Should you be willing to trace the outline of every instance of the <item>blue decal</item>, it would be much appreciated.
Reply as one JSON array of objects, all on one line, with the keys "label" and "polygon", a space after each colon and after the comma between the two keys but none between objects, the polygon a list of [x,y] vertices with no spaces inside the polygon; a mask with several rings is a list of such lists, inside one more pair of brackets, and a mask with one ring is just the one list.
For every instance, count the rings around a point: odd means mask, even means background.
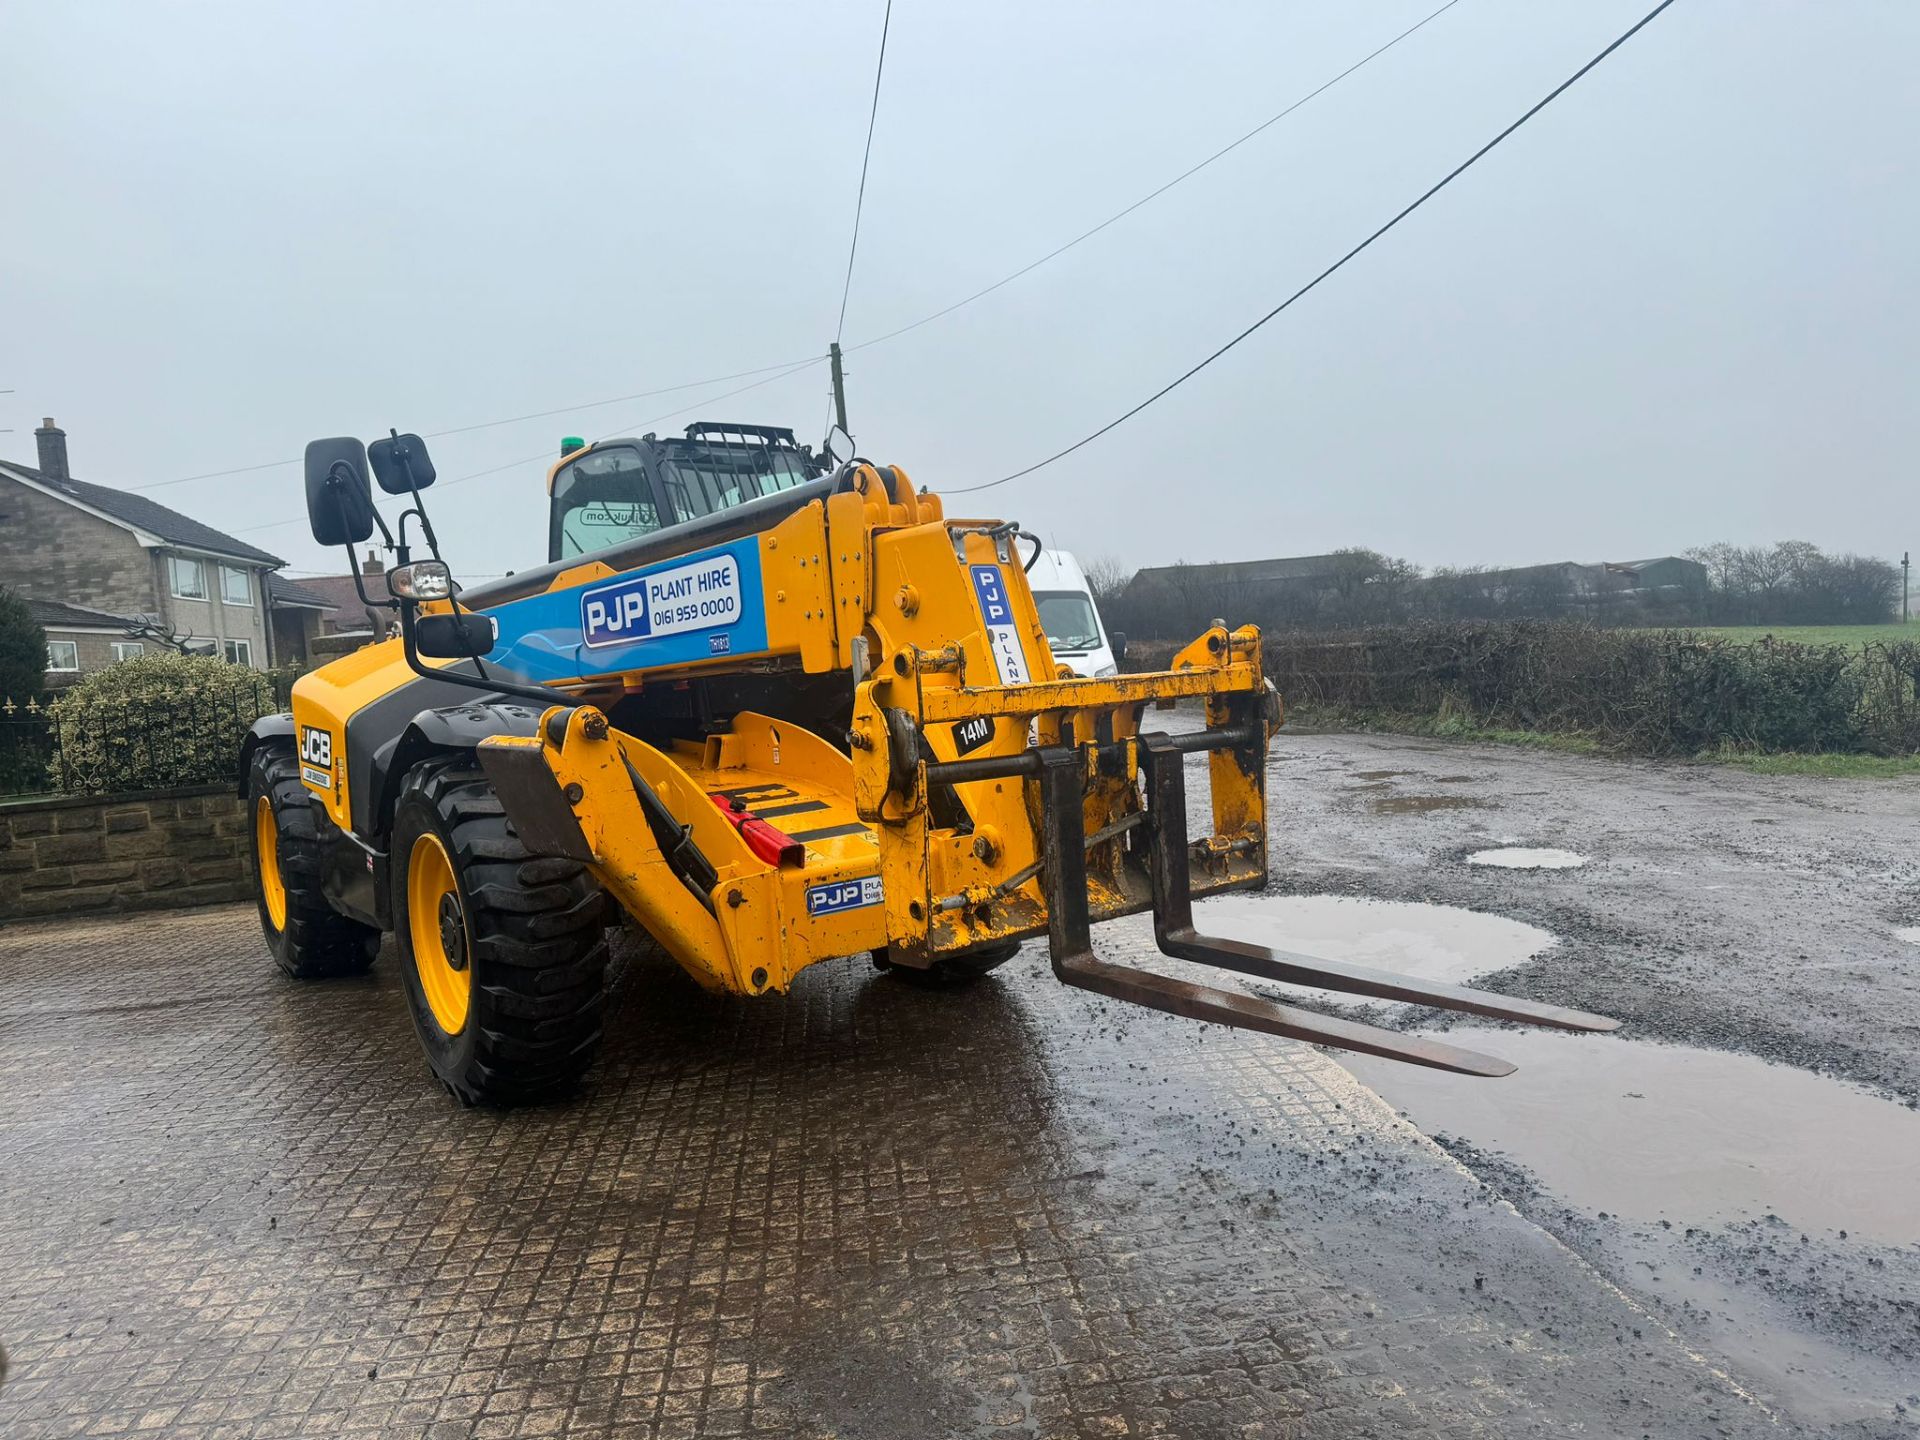
[{"label": "blue decal", "polygon": [[815,916],[871,906],[881,903],[883,895],[879,876],[869,876],[808,887],[806,894],[807,914]]},{"label": "blue decal", "polygon": [[989,626],[1012,625],[1013,615],[1005,593],[1003,575],[997,566],[976,564],[970,567],[973,582],[985,621]]},{"label": "blue decal", "polygon": [[986,628],[989,648],[1004,684],[1026,684],[1029,679],[1019,633],[1016,627],[1003,576],[998,566],[989,564],[973,564],[969,569]]},{"label": "blue decal", "polygon": [[736,556],[724,552],[702,555],[582,590],[580,600],[582,642],[591,649],[620,645],[655,636],[706,630],[737,623],[742,616],[740,566]]},{"label": "blue decal", "polygon": [[555,682],[766,651],[768,642],[758,539],[749,537],[586,585],[527,597],[487,611],[496,623],[496,644],[487,659],[539,682]]}]

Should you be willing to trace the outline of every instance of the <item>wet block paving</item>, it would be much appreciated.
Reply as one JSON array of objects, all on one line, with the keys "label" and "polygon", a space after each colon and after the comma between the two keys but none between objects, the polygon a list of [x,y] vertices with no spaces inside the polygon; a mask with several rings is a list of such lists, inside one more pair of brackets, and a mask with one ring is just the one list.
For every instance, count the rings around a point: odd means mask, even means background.
[{"label": "wet block paving", "polygon": [[[1056,985],[1035,949],[969,992],[922,993],[850,960],[814,968],[786,999],[711,999],[654,955],[624,952],[600,1064],[567,1103],[510,1113],[457,1109],[429,1078],[410,1031],[391,948],[368,980],[302,985],[282,979],[264,955],[250,908],[0,928],[0,1436],[252,1437],[333,1435],[938,1437],[945,1436],[1775,1436],[1798,1432],[1468,1174],[1329,1058],[1302,1047],[1118,1007]],[[1144,950],[1137,930],[1103,936],[1110,953]]]}]

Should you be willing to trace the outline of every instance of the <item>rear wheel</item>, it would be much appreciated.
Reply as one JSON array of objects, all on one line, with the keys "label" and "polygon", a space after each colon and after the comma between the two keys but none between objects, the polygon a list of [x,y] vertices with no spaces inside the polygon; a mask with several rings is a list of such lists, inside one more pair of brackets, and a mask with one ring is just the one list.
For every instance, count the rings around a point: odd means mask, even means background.
[{"label": "rear wheel", "polygon": [[299,767],[290,747],[261,746],[250,761],[248,791],[257,906],[263,932],[277,965],[295,979],[314,979],[363,974],[373,963],[380,945],[380,932],[334,911],[322,892],[324,860],[310,795],[299,779]]},{"label": "rear wheel", "polygon": [[409,773],[396,808],[391,859],[394,916],[414,1024],[434,1073],[463,1103],[524,1103],[570,1089],[590,1065],[600,1034],[606,959],[602,894],[579,862],[531,855],[521,843],[484,774],[465,760],[422,764]]},{"label": "rear wheel", "polygon": [[953,989],[969,985],[1015,957],[1020,950],[1020,942],[1013,941],[976,948],[962,955],[945,958],[925,969],[893,964],[883,951],[872,952],[876,968],[906,984],[925,989]]}]

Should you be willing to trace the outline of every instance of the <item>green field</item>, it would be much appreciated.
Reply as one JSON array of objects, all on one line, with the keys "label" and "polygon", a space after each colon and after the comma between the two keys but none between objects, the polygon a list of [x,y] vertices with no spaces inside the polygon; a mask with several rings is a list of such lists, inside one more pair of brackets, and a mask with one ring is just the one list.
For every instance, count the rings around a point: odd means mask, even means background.
[{"label": "green field", "polygon": [[1758,644],[1770,636],[1780,640],[1803,644],[1840,644],[1855,646],[1871,642],[1887,643],[1905,640],[1920,641],[1920,623],[1880,625],[1818,626],[1674,627],[1687,629],[1693,633]]}]

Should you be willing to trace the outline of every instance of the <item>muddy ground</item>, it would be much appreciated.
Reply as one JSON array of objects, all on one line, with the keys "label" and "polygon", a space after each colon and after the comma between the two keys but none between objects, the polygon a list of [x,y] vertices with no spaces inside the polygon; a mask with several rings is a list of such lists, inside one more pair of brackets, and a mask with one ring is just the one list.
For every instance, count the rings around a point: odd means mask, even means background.
[{"label": "muddy ground", "polygon": [[[365,980],[295,985],[272,968],[250,907],[0,928],[0,1435],[158,1433],[195,1440],[347,1433],[456,1437],[1024,1436],[1335,1437],[1910,1437],[1920,1432],[1920,1244],[1913,948],[1892,931],[1916,925],[1914,784],[1802,781],[1383,737],[1283,734],[1273,753],[1274,887],[1201,906],[1223,929],[1620,1014],[1619,1037],[1556,1037],[1462,1021],[1450,1038],[1519,1061],[1519,1074],[1463,1092],[1432,1072],[1334,1059],[1311,1048],[1117,1005],[1055,984],[1037,946],[969,992],[915,991],[854,958],[808,969],[787,998],[713,998],[646,951],[623,945],[600,1059],[578,1096],[512,1113],[457,1109],[429,1078],[407,1019],[393,947]],[[1469,854],[1504,843],[1570,850],[1583,865],[1539,873],[1469,866]],[[1163,966],[1140,916],[1100,931],[1103,955]],[[1432,1028],[1433,1012],[1374,1010],[1388,1024]]]},{"label": "muddy ground", "polygon": [[[1503,978],[1501,988],[1620,1016],[1638,1036],[1741,1052],[1857,1081],[1908,1104],[1920,1104],[1920,947],[1895,937],[1897,927],[1920,925],[1920,779],[1856,780],[1762,776],[1714,765],[1610,760],[1404,737],[1288,734],[1275,747],[1271,772],[1275,888],[1281,892],[1354,894],[1470,907],[1533,922],[1560,938],[1550,955]],[[1563,848],[1589,858],[1580,869],[1536,873],[1467,865],[1475,851],[1504,844]]]},{"label": "muddy ground", "polygon": [[[1422,1028],[1521,1062],[1520,1073],[1491,1087],[1359,1058],[1348,1066],[1500,1193],[1790,1413],[1818,1426],[1906,1429],[1920,1406],[1920,946],[1899,934],[1920,923],[1920,781],[1764,777],[1716,766],[1617,761],[1400,736],[1285,734],[1273,755],[1275,893],[1439,904],[1525,922],[1555,937],[1522,957],[1493,920],[1477,984],[1620,1016],[1619,1039],[1520,1034],[1468,1018],[1375,1009],[1374,1019]],[[1490,847],[1566,850],[1583,862],[1566,868],[1504,869],[1468,862]]]}]

